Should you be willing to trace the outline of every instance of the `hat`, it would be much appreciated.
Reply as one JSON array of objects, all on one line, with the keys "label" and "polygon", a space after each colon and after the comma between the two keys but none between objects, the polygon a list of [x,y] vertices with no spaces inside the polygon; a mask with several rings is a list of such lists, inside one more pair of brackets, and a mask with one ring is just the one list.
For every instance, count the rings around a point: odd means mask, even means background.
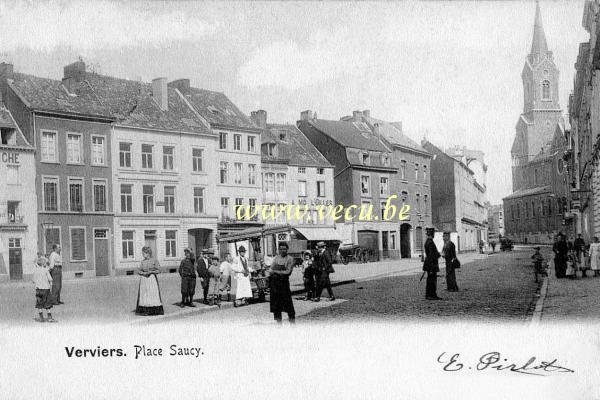
[{"label": "hat", "polygon": [[36,263],[39,265],[46,265],[48,261],[49,260],[45,257],[41,256],[37,258]]},{"label": "hat", "polygon": [[246,252],[246,249],[243,245],[238,248],[238,252]]},{"label": "hat", "polygon": [[206,254],[213,254],[214,252],[213,250],[209,248],[204,248],[206,249],[202,249],[201,253]]},{"label": "hat", "polygon": [[318,242],[316,246],[319,247],[326,247],[326,245],[324,241],[319,241],[321,242]]},{"label": "hat", "polygon": [[540,250],[540,248],[541,247],[538,246],[534,247],[534,250]]},{"label": "hat", "polygon": [[184,249],[184,253],[187,252],[191,254],[193,254],[193,252],[191,248],[189,247]]},{"label": "hat", "polygon": [[431,227],[427,227],[429,228],[425,228],[426,234],[431,234],[435,233],[435,228]]}]

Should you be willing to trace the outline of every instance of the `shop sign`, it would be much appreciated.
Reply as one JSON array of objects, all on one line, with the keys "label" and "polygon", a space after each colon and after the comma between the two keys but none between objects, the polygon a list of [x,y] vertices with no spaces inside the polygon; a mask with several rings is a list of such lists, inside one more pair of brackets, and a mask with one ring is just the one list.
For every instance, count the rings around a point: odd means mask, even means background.
[{"label": "shop sign", "polygon": [[0,153],[0,159],[2,163],[9,164],[18,164],[20,163],[19,158],[19,153],[17,152],[7,152],[5,151]]}]

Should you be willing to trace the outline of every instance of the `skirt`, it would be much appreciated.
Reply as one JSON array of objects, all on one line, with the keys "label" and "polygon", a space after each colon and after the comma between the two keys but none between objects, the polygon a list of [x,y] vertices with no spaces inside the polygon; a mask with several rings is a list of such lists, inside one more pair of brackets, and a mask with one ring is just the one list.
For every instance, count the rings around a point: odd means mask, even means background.
[{"label": "skirt", "polygon": [[269,281],[270,289],[270,312],[277,313],[285,312],[289,315],[295,314],[289,281],[290,278],[278,276],[276,277],[272,276]]},{"label": "skirt", "polygon": [[139,286],[136,309],[136,314],[147,315],[163,315],[164,313],[158,282],[156,275],[153,274],[148,277],[141,276]]},{"label": "skirt", "polygon": [[238,276],[232,277],[232,283],[234,283],[235,299],[237,300],[245,298],[252,298],[253,296],[249,277],[245,277],[241,274],[235,274]]},{"label": "skirt", "polygon": [[48,310],[51,309],[54,303],[53,301],[53,297],[51,295],[51,290],[49,289],[36,289],[36,304],[35,308],[40,309],[44,309]]}]

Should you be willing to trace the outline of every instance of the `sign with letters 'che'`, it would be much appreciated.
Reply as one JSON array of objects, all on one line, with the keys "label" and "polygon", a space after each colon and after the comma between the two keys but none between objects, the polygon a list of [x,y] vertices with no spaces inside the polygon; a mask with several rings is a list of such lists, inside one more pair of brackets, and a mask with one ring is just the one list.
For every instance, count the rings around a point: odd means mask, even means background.
[{"label": "sign with letters 'che'", "polygon": [[0,155],[0,160],[2,163],[9,164],[19,164],[19,153],[15,152],[1,152]]}]

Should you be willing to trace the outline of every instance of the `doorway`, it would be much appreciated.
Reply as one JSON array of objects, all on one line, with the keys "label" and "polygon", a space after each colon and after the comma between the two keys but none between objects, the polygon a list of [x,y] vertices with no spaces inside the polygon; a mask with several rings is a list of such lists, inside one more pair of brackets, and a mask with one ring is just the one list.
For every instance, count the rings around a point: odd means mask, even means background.
[{"label": "doorway", "polygon": [[410,224],[405,223],[400,225],[400,242],[401,258],[411,258],[411,231],[412,229]]},{"label": "doorway", "polygon": [[22,257],[21,238],[9,238],[9,272],[10,280],[20,280],[23,278]]},{"label": "doorway", "polygon": [[107,276],[110,274],[109,265],[109,260],[108,229],[104,228],[98,228],[94,230],[94,244],[95,262],[96,276]]},{"label": "doorway", "polygon": [[364,248],[369,250],[370,258],[369,256],[369,261],[379,261],[379,241],[378,239],[379,235],[378,231],[363,230],[357,232],[358,236],[358,245]]},{"label": "doorway", "polygon": [[212,230],[208,229],[200,228],[194,229],[188,229],[188,242],[194,253],[194,254],[198,255],[201,250],[211,248],[212,246]]}]

